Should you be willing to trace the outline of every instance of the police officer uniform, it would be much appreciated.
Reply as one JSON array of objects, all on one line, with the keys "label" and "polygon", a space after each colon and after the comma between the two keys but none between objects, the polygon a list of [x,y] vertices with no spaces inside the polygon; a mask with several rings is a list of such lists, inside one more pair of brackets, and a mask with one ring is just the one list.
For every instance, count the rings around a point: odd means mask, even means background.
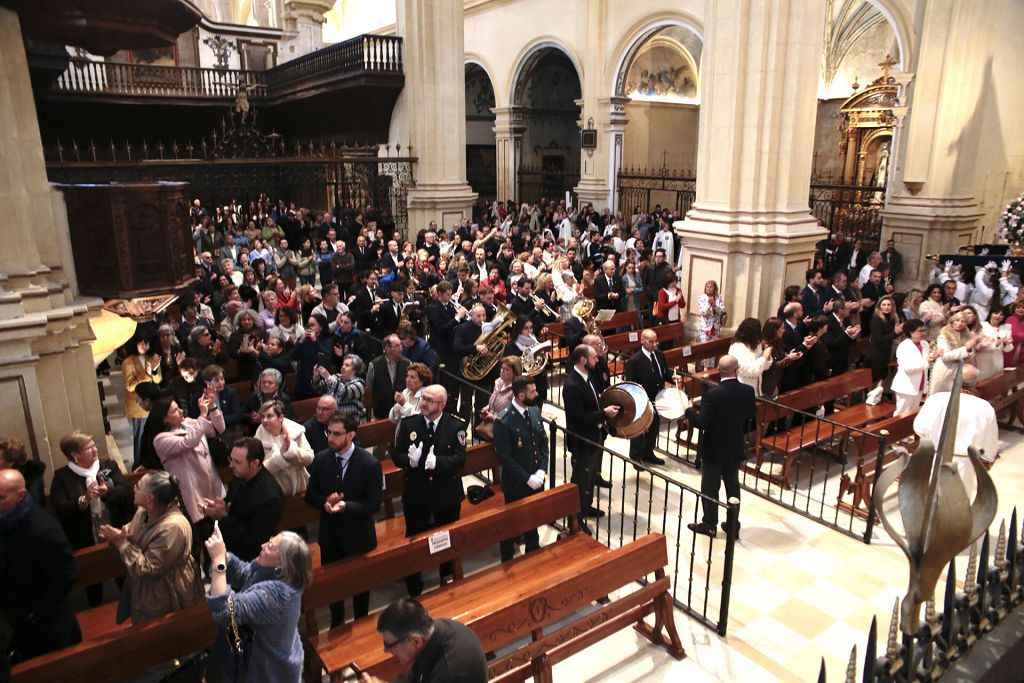
[{"label": "police officer uniform", "polygon": [[[435,422],[429,422],[422,413],[402,419],[397,431],[392,459],[396,466],[404,470],[404,486],[402,498],[407,537],[456,521],[460,518],[462,500],[465,496],[462,481],[462,472],[466,458],[466,423],[444,411]],[[423,584],[421,575],[417,573],[405,578],[410,596],[415,597],[422,592]],[[455,575],[453,562],[442,563],[440,572],[442,577]],[[421,453],[414,464],[409,452],[411,446],[417,447]],[[436,461],[432,469],[427,469],[431,447]]]},{"label": "police officer uniform", "polygon": [[[549,465],[548,437],[544,428],[540,408],[535,406],[523,407],[512,402],[494,423],[494,446],[502,466],[502,489],[506,503],[511,503],[543,490],[543,480],[536,489],[527,483],[533,475],[542,472],[547,473]],[[539,535],[536,528],[523,534],[527,553],[539,549]],[[514,538],[500,541],[500,547],[502,562],[512,559],[514,551]]]}]

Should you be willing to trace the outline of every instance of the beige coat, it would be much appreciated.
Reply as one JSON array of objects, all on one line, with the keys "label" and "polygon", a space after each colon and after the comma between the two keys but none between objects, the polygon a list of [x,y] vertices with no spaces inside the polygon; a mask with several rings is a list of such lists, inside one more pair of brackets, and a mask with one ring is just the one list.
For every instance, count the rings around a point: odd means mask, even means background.
[{"label": "beige coat", "polygon": [[261,425],[254,436],[264,445],[265,457],[263,465],[276,479],[286,497],[298,495],[305,492],[309,476],[306,468],[312,463],[314,456],[312,448],[306,439],[304,426],[285,417],[282,430],[288,434],[290,442],[289,448],[282,453],[283,436],[274,437]]},{"label": "beige coat", "polygon": [[203,598],[203,589],[196,563],[191,554],[192,536],[190,524],[175,502],[163,513],[151,520],[141,507],[131,522],[124,527],[128,534],[128,542],[122,545],[119,551],[127,572],[131,603],[131,618],[135,623],[187,608]]}]

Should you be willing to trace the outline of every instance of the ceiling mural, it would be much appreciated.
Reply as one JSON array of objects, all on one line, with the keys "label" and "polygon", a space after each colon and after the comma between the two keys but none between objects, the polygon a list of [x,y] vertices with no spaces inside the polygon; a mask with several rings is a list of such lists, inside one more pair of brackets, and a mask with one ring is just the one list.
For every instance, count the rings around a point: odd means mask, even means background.
[{"label": "ceiling mural", "polygon": [[631,63],[626,76],[626,95],[635,100],[657,101],[683,103],[696,103],[698,94],[697,85],[698,74],[696,61],[682,44],[668,36],[658,35],[646,42],[638,51]]}]

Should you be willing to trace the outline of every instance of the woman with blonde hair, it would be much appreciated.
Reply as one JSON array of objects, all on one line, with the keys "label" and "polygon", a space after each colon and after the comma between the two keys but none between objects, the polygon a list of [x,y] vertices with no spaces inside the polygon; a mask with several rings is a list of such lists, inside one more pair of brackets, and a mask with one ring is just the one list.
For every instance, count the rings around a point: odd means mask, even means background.
[{"label": "woman with blonde hair", "polygon": [[698,298],[699,321],[698,342],[705,342],[718,339],[727,316],[717,282],[710,280],[705,284],[703,293]]},{"label": "woman with blonde hair", "polygon": [[523,374],[521,358],[513,355],[505,357],[501,360],[499,376],[494,382],[493,389],[488,405],[481,410],[482,423],[478,424],[476,432],[480,436],[488,440],[493,440],[493,423],[510,404],[513,398],[511,386],[514,379]]},{"label": "woman with blonde hair", "polygon": [[961,311],[951,316],[948,323],[944,326],[936,339],[935,358],[931,373],[929,385],[929,395],[950,390],[955,376],[956,365],[958,361],[973,359],[975,352],[988,346],[980,332],[973,334],[967,329],[967,317]]},{"label": "woman with blonde hair", "polygon": [[888,374],[889,362],[892,357],[893,344],[895,340],[903,331],[903,324],[899,319],[895,311],[895,304],[891,295],[885,295],[879,298],[869,324],[870,333],[869,338],[869,343],[865,351],[865,356],[872,373],[872,382],[877,383],[885,379]]}]

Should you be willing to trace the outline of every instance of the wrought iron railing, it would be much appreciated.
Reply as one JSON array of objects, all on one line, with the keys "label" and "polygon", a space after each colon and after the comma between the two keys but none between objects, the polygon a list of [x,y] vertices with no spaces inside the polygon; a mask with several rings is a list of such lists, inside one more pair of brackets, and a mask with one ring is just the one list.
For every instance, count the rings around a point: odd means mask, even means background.
[{"label": "wrought iron railing", "polygon": [[[934,681],[957,665],[973,648],[985,643],[985,638],[999,623],[1024,602],[1024,539],[1018,540],[1017,511],[1014,507],[1008,530],[1005,519],[1001,522],[993,555],[990,559],[990,534],[987,530],[978,550],[978,543],[972,544],[961,591],[957,589],[957,573],[954,559],[948,565],[941,613],[937,611],[934,600],[926,603],[925,616],[916,632],[911,635],[901,633],[899,599],[895,602],[883,656],[878,656],[878,617],[872,618],[863,659],[862,676],[857,676],[857,647],[852,648],[845,681],[857,679],[871,683],[903,683],[911,681]],[[998,657],[987,657],[982,669],[998,666],[1012,677],[998,680],[1011,680],[1020,676],[1021,661],[998,662]],[[957,676],[956,680],[985,680],[984,672],[973,668]],[[827,679],[823,657],[818,680],[823,682]],[[1011,642],[1015,642],[1020,634],[1009,634]]]},{"label": "wrought iron railing", "polygon": [[518,191],[517,202],[522,203],[538,203],[543,199],[549,202],[564,200],[566,192],[569,192],[574,206],[578,204],[575,188],[580,179],[580,172],[578,168],[563,169],[549,169],[533,166],[525,165],[519,167],[517,174]]},{"label": "wrought iron railing", "polygon": [[809,203],[812,212],[831,233],[863,239],[865,251],[877,250],[880,242],[882,227],[881,211],[883,207],[885,191],[885,187],[838,185],[812,182],[810,189]]},{"label": "wrought iron railing", "polygon": [[51,91],[64,95],[102,95],[147,98],[189,98],[225,101],[234,100],[243,89],[252,102],[272,102],[288,98],[307,91],[314,91],[343,80],[362,75],[403,76],[402,39],[396,36],[363,35],[313,52],[265,71],[255,71],[179,66],[165,66],[130,63],[100,62],[77,58],[71,59],[68,67],[55,83]]},{"label": "wrought iron railing", "polygon": [[629,166],[619,170],[617,180],[618,207],[629,216],[638,205],[644,211],[650,211],[656,203],[674,207],[681,217],[686,215],[695,200],[696,182],[693,170],[670,169],[665,167],[652,168]]}]

